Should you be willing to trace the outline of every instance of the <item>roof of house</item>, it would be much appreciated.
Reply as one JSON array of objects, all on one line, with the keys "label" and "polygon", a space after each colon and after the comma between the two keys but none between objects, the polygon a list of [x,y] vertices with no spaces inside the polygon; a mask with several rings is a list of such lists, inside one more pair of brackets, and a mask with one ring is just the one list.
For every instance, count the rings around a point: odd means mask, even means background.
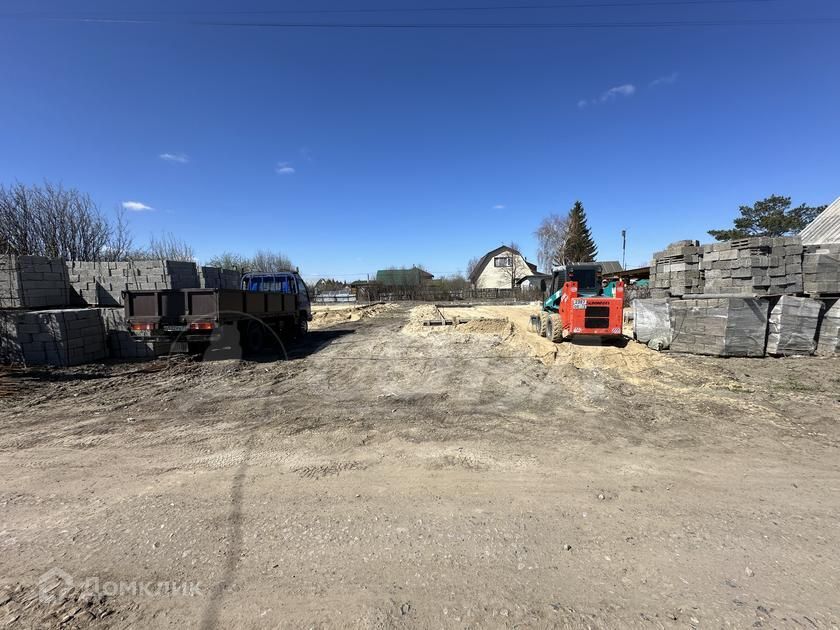
[{"label": "roof of house", "polygon": [[481,274],[486,266],[494,257],[503,252],[508,251],[514,254],[521,256],[525,261],[531,272],[536,273],[537,271],[537,266],[527,261],[524,256],[519,251],[507,246],[503,245],[489,252],[483,256],[473,270],[468,279],[474,283]]},{"label": "roof of house", "polygon": [[799,235],[802,241],[803,245],[818,245],[836,243],[840,243],[840,198],[838,198],[821,213],[807,226],[801,231]]},{"label": "roof of house", "polygon": [[376,276],[377,282],[388,286],[415,286],[421,283],[422,280],[428,280],[434,278],[434,275],[417,267],[413,267],[409,269],[390,269],[378,270]]},{"label": "roof of house", "polygon": [[602,274],[613,274],[620,273],[623,269],[619,261],[597,261],[597,264],[601,265],[602,270]]}]

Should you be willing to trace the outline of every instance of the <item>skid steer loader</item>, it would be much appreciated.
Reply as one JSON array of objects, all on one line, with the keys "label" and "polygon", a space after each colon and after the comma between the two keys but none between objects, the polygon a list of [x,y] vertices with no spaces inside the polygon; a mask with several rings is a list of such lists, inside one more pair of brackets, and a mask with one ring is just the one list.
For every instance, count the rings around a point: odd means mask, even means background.
[{"label": "skid steer loader", "polygon": [[612,296],[605,296],[602,284],[601,266],[596,263],[576,263],[553,267],[551,284],[547,291],[549,296],[544,300],[540,313],[531,315],[530,320],[531,330],[555,342],[561,342],[572,337],[586,336],[618,339],[622,337],[624,290],[624,283],[619,281],[615,286]]}]

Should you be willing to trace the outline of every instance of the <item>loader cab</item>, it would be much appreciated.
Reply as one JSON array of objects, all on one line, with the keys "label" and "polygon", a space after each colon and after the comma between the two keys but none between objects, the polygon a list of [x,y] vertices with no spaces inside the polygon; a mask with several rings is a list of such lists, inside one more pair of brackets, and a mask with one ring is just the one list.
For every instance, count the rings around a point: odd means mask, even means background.
[{"label": "loader cab", "polygon": [[578,282],[578,295],[582,297],[594,297],[602,294],[602,269],[600,265],[595,263],[574,263],[561,266],[557,266],[552,269],[552,280],[549,295],[552,295],[558,291],[562,290],[564,284],[568,281]]}]

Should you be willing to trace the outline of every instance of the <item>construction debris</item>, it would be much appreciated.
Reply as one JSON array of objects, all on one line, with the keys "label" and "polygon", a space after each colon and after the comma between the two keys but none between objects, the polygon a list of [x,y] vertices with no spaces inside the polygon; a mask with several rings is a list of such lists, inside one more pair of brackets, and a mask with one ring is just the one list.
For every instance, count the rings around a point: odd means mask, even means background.
[{"label": "construction debris", "polygon": [[816,346],[816,336],[820,315],[823,309],[822,302],[812,299],[785,295],[780,298],[770,312],[766,354],[783,356],[792,355],[810,355],[814,353]]},{"label": "construction debris", "polygon": [[721,298],[713,299],[671,300],[671,350],[678,352],[719,356],[764,357],[768,318],[768,304],[766,300],[751,298]]},{"label": "construction debris", "polygon": [[63,259],[38,256],[20,256],[6,255],[0,257],[0,308],[26,308],[35,309],[69,305],[70,289],[68,275]]},{"label": "construction debris", "polygon": [[762,295],[795,294],[803,291],[802,261],[803,247],[798,237],[756,237],[702,246],[701,262],[700,266],[704,275],[704,292],[711,294],[753,294]]},{"label": "construction debris", "polygon": [[822,318],[819,331],[816,353],[820,355],[827,355],[840,354],[840,300],[834,300],[825,303],[827,307]]}]

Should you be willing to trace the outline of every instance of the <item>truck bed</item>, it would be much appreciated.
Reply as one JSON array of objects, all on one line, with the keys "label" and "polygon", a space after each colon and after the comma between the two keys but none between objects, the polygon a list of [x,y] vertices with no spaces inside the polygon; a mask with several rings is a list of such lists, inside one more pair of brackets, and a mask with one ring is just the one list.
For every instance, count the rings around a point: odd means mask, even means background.
[{"label": "truck bed", "polygon": [[197,289],[131,291],[125,292],[124,297],[126,320],[130,323],[154,323],[178,325],[199,321],[213,322],[218,324],[236,321],[245,317],[254,316],[260,318],[294,316],[298,307],[296,295],[266,292],[257,292],[235,289]]}]

